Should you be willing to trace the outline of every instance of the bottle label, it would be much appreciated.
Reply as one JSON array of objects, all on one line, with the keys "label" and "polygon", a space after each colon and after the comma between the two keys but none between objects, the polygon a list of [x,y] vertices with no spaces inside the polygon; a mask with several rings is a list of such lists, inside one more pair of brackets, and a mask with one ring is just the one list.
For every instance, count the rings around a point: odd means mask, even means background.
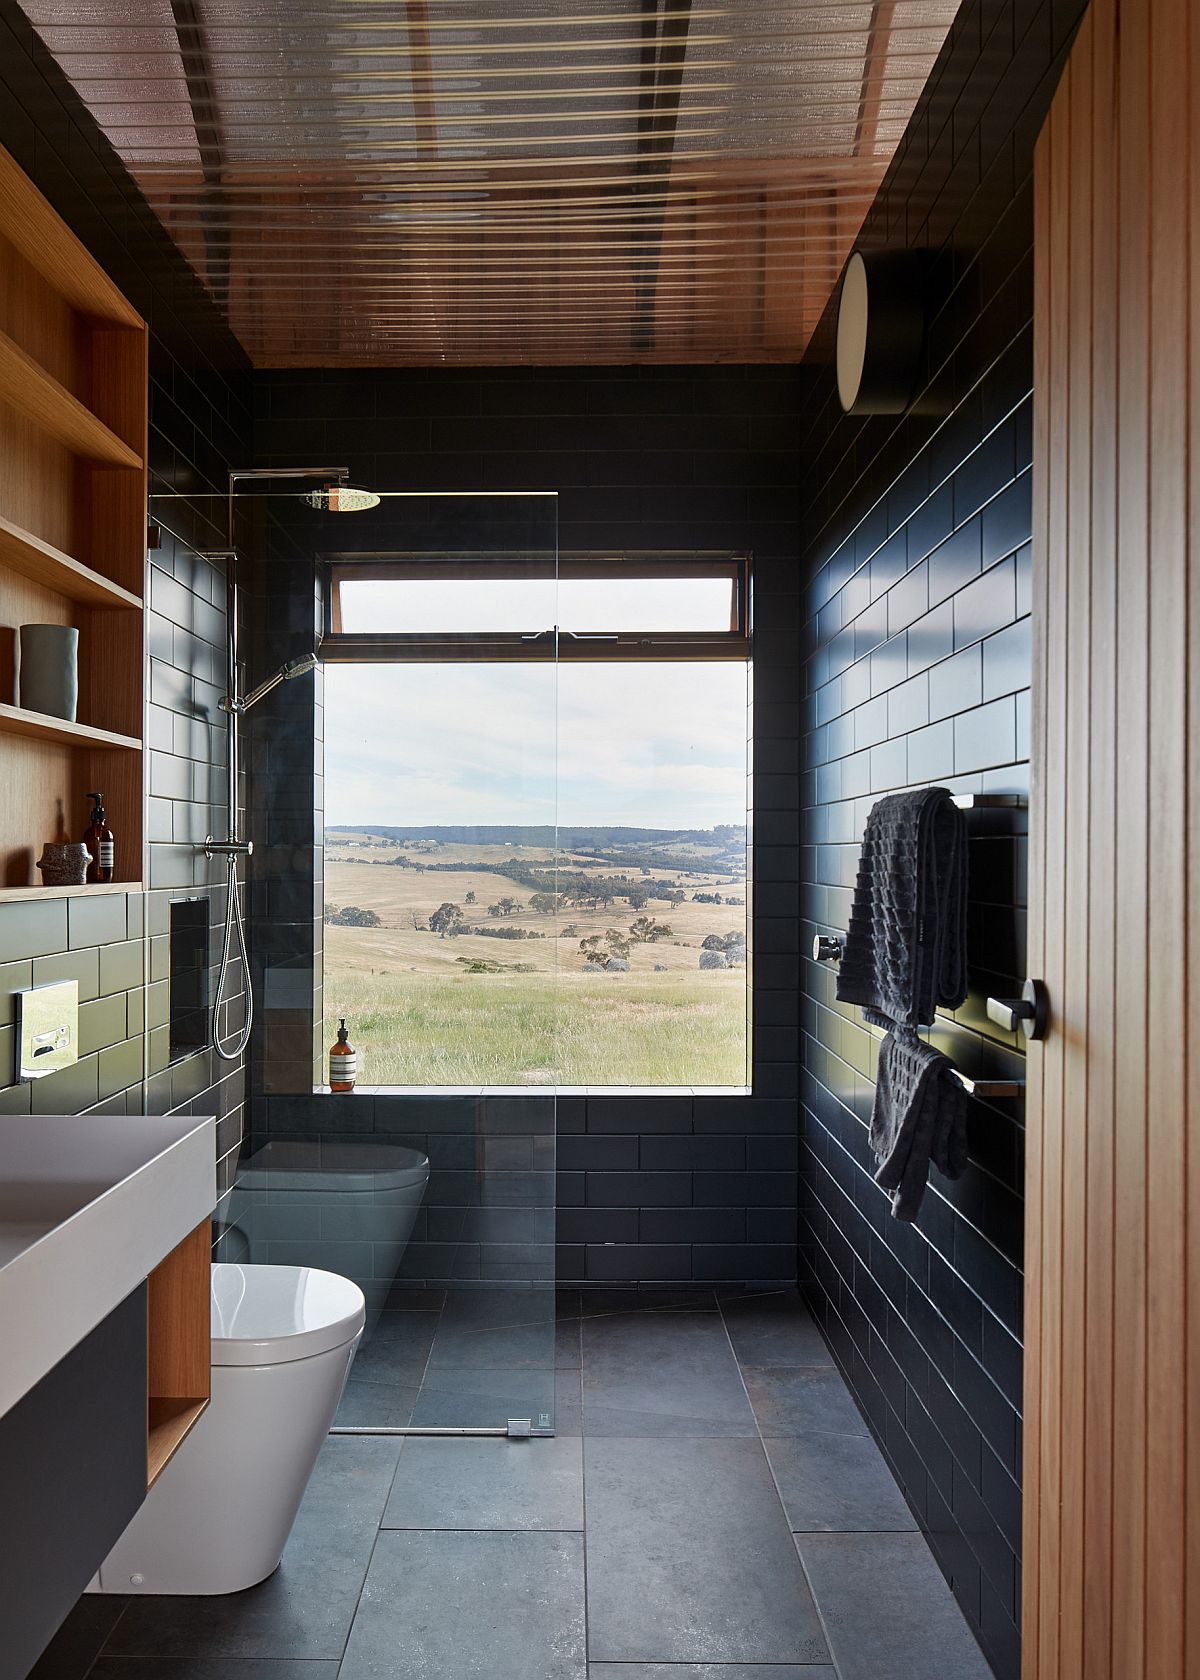
[{"label": "bottle label", "polygon": [[101,840],[98,845],[98,867],[102,870],[111,870],[114,866],[115,841],[111,840]]},{"label": "bottle label", "polygon": [[357,1065],[357,1053],[351,1052],[350,1054],[330,1055],[330,1085],[352,1084],[356,1081]]}]

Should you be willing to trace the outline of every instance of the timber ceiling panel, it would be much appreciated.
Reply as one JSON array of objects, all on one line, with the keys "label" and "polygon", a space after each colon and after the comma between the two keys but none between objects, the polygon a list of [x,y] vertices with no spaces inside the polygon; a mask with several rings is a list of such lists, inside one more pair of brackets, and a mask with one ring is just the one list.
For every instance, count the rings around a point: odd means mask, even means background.
[{"label": "timber ceiling panel", "polygon": [[27,13],[259,366],[796,360],[807,343],[949,29],[958,0],[803,0],[763,5],[680,0],[344,0],[30,0]]}]

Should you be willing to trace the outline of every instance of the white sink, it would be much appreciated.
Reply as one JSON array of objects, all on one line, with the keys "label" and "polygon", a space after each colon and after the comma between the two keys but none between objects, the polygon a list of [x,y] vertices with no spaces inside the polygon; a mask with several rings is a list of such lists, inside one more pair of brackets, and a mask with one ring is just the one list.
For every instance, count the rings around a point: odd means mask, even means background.
[{"label": "white sink", "polygon": [[139,1284],[191,1230],[211,1214],[215,1203],[215,1121],[211,1118],[64,1116],[0,1116],[0,1415],[7,1411]]}]

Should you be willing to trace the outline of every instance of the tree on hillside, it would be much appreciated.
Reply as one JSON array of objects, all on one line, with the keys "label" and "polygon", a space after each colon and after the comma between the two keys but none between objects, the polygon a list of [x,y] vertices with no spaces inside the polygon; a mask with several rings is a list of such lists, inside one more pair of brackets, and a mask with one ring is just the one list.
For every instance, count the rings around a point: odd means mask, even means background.
[{"label": "tree on hillside", "polygon": [[468,890],[465,895],[465,903],[473,906],[476,902],[476,894],[474,890]]},{"label": "tree on hillside", "polygon": [[580,941],[580,952],[586,963],[606,968],[618,963],[627,969],[630,944],[628,937],[619,930],[609,928],[604,935],[594,934],[587,936]]},{"label": "tree on hillside", "polygon": [[500,915],[507,916],[516,912],[520,907],[518,901],[510,897],[502,897],[498,902],[496,907]]},{"label": "tree on hillside", "polygon": [[671,936],[672,929],[669,924],[656,923],[651,917],[641,916],[632,923],[629,930],[629,938],[635,943],[652,942]]},{"label": "tree on hillside", "polygon": [[444,901],[429,918],[429,929],[443,938],[455,936],[463,930],[464,917],[462,909],[456,904]]},{"label": "tree on hillside", "polygon": [[420,911],[413,909],[410,912],[410,919],[412,927],[415,931],[428,931],[428,925]]},{"label": "tree on hillside", "polygon": [[552,915],[557,911],[559,904],[559,894],[552,892],[536,892],[531,895],[529,902],[529,908],[539,914]]},{"label": "tree on hillside", "polygon": [[683,903],[686,895],[681,889],[672,889],[665,892],[665,900],[673,905],[678,905]]}]

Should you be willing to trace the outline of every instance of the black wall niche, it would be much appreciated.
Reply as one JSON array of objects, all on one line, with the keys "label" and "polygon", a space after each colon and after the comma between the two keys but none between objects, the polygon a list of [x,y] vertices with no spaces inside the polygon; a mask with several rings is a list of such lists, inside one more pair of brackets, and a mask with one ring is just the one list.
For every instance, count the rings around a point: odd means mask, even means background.
[{"label": "black wall niche", "polygon": [[[13,0],[0,0],[0,140],[150,324],[150,489],[154,513],[163,524],[161,545],[150,553],[147,577],[147,737],[149,890],[88,899],[47,898],[0,905],[0,1112],[186,1112],[218,1115],[218,1182],[223,1193],[231,1181],[241,1134],[243,1080],[241,1066],[222,1064],[202,1049],[169,1064],[169,901],[183,892],[204,898],[217,937],[224,912],[224,872],[198,854],[195,843],[224,825],[224,722],[217,706],[225,681],[224,568],[203,556],[225,546],[224,507],[227,469],[250,458],[250,366],[209,297],[139,193],[121,163]],[[75,1066],[30,1085],[14,1084],[12,1029],[15,990],[64,977],[80,982],[80,1060]],[[240,1015],[242,986],[235,972],[230,1020]],[[88,810],[76,813],[82,834]]]},{"label": "black wall niche", "polygon": [[[256,445],[262,466],[328,460],[349,466],[353,481],[388,490],[557,490],[560,551],[722,550],[752,553],[755,573],[754,750],[753,1096],[613,1095],[561,1099],[558,1114],[558,1275],[564,1283],[789,1282],[795,1275],[798,952],[798,498],[795,445],[806,376],[796,368],[655,368],[262,372],[256,379]],[[301,979],[273,1011],[266,986],[253,1070],[254,1131],[307,1135],[341,1128],[329,1096],[314,1097],[314,1004]],[[305,969],[310,993],[320,933],[320,861],[309,808],[296,814],[303,828],[287,830],[278,810],[261,813],[280,840],[253,867],[255,962],[266,937],[280,960]],[[269,788],[272,761],[320,798],[322,746],[310,699],[285,687],[256,735],[256,771]],[[314,571],[287,554],[260,573],[253,655],[268,670],[280,649],[261,645],[273,629],[312,634]],[[428,1279],[488,1275],[489,1256],[437,1237],[457,1226],[431,1183],[424,1228],[415,1232],[407,1264]],[[370,1090],[350,1099],[355,1130],[408,1137],[401,1098]],[[511,1126],[511,1099],[503,1098],[453,1122],[465,1132]]]},{"label": "black wall niche", "polygon": [[[911,410],[901,418],[844,418],[827,364],[799,435],[804,489],[802,921],[805,954],[814,933],[845,930],[865,816],[876,797],[909,786],[943,783],[959,791],[1028,795],[1033,148],[1083,4],[968,0],[954,28],[860,236],[863,247],[924,250],[930,257],[930,308],[922,377]],[[1017,1680],[1019,1633],[1024,1128],[1020,1102],[971,1103],[969,1171],[954,1185],[935,1175],[915,1227],[893,1221],[866,1142],[879,1040],[856,1010],[835,1002],[835,970],[804,959],[800,1260],[802,1288],[998,1676]],[[1018,988],[1025,972],[1026,810],[970,812],[970,998],[931,1035],[967,1075],[1023,1079],[1020,1041],[987,1023],[985,996]],[[828,363],[833,310],[829,311],[809,360]]]}]

